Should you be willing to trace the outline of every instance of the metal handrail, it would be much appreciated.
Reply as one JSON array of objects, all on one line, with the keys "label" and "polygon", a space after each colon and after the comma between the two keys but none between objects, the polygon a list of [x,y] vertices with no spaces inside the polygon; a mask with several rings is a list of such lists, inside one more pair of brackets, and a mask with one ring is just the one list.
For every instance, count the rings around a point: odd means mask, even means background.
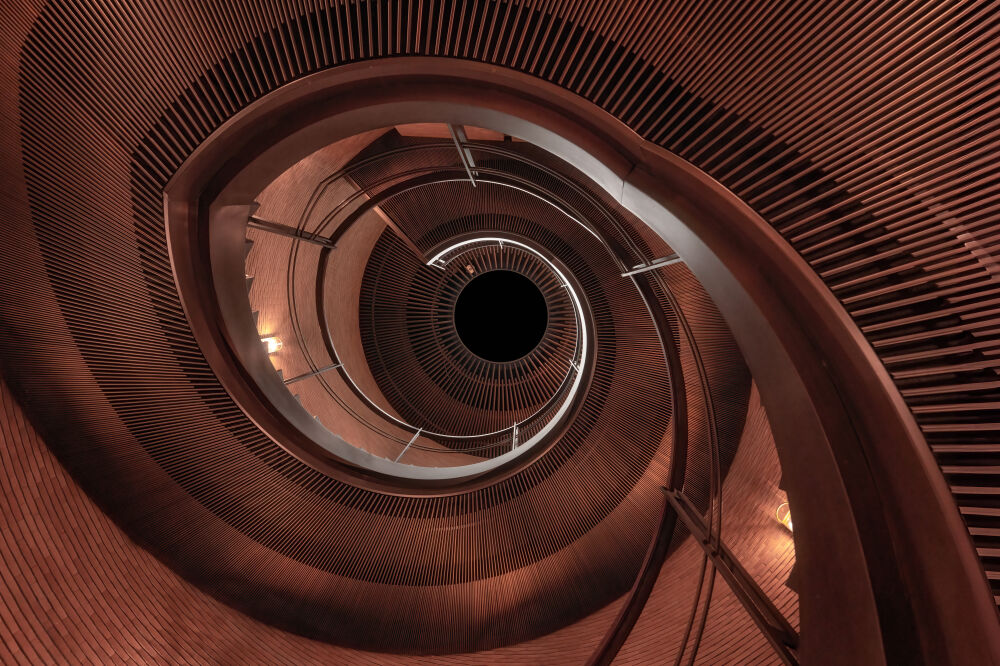
[{"label": "metal handrail", "polygon": [[[570,219],[584,228],[600,242],[616,260],[621,268],[624,264],[610,249],[598,231],[588,224],[583,216],[564,201],[547,192],[545,197],[534,189],[531,182],[498,170],[477,167],[477,173],[483,171],[489,175],[504,176],[516,183],[499,183],[491,178],[481,179],[485,182],[513,186],[526,193],[539,198],[561,211]],[[580,370],[585,362],[585,354],[574,354],[567,374],[560,386],[549,401],[533,414],[509,427],[494,432],[465,436],[423,431],[426,437],[451,441],[457,441],[497,437],[509,432],[513,435],[515,429],[521,428],[533,418],[542,413],[560,397],[560,393],[567,384],[569,377],[576,376],[573,386],[578,387],[582,376]],[[326,187],[356,170],[375,163],[379,160],[403,152],[432,148],[446,148],[449,144],[436,142],[396,149],[367,158],[362,161],[341,170],[322,181],[322,185],[315,190],[295,229],[304,231],[305,222],[311,214]],[[344,402],[324,381],[330,394],[346,412],[371,429],[391,440],[419,450],[427,450],[437,452],[472,453],[495,448],[495,443],[475,448],[445,449],[426,447],[397,438],[374,425]],[[343,364],[339,364],[336,370],[368,407],[372,407],[396,426],[413,433],[416,427],[390,414],[364,394],[350,376]],[[323,231],[340,213],[357,200],[368,196],[367,192],[359,190],[344,199],[325,216],[317,230],[308,233],[312,236],[321,237]],[[544,171],[600,206],[600,202],[595,202],[586,191],[560,174],[528,158],[521,156],[521,161]],[[388,177],[374,183],[375,187],[415,175],[442,172],[441,166],[414,169],[400,173],[395,173]],[[290,308],[292,312],[293,327],[297,337],[301,338],[294,292],[292,288],[294,281],[290,276],[288,283]],[[312,359],[307,346],[300,345],[311,370],[316,370],[318,366]],[[582,316],[578,309],[578,337],[575,346],[580,347],[580,340]],[[492,150],[493,146],[487,148],[493,152],[508,157],[517,155],[504,150]],[[629,238],[612,217],[611,220],[623,238]],[[578,300],[567,280],[563,279],[574,299]],[[482,146],[471,144],[464,144],[479,150]],[[294,260],[290,264],[290,273],[294,271]],[[521,446],[535,443],[530,440]],[[335,363],[337,358],[334,350],[333,355]],[[342,226],[337,232],[343,232]]]},{"label": "metal handrail", "polygon": [[[420,432],[422,436],[430,439],[461,442],[486,439],[497,440],[481,446],[444,449],[422,446],[411,439],[406,442],[406,448],[444,453],[470,454],[495,449],[500,445],[501,438],[509,433],[513,441],[516,432],[526,430],[525,426],[541,416],[546,416],[556,404],[565,407],[577,392],[582,381],[581,369],[586,361],[587,349],[587,325],[580,299],[566,277],[551,261],[528,245],[509,239],[487,237],[459,243],[441,252],[427,264],[442,267],[471,249],[482,245],[507,243],[532,254],[544,263],[558,278],[570,295],[574,310],[577,332],[573,350],[566,374],[551,397],[530,415],[505,428],[490,432],[465,435],[435,432],[409,423],[388,412],[369,397],[354,380],[337,355],[332,340],[329,341],[335,363],[329,369],[336,370],[366,406],[394,425],[410,433]],[[539,433],[522,443],[514,443],[514,448],[531,447],[549,431],[543,425]],[[313,373],[318,369],[305,346],[300,346]],[[560,409],[551,415],[550,421],[558,420],[566,410]],[[350,410],[351,414],[367,425],[368,421]],[[342,406],[346,407],[333,390],[333,395]],[[461,252],[454,252],[458,246],[465,246]]]},{"label": "metal handrail", "polygon": [[[342,364],[337,369],[343,377],[354,385],[367,404],[396,425],[412,432],[422,431],[424,436],[432,439],[459,440],[468,440],[498,437],[509,432],[513,435],[517,429],[530,421],[554,404],[571,377],[575,377],[570,389],[565,397],[570,400],[579,387],[583,375],[578,370],[585,360],[587,351],[586,339],[587,331],[582,305],[575,291],[558,268],[543,256],[528,245],[507,239],[487,237],[464,242],[459,245],[472,244],[482,245],[503,244],[515,245],[535,255],[541,260],[558,276],[569,293],[573,302],[577,326],[577,332],[572,359],[564,377],[555,393],[540,408],[524,419],[508,427],[492,432],[469,435],[457,435],[436,432],[414,426],[394,416],[376,404],[358,387]],[[454,251],[454,246],[443,251],[426,263],[442,267],[440,263],[444,255]],[[445,262],[444,266],[471,249],[467,248],[461,252],[453,255]],[[467,449],[448,450],[448,452],[467,453]],[[488,448],[493,448],[497,444],[491,444]],[[442,452],[438,448],[429,450]]]},{"label": "metal handrail", "polygon": [[[583,220],[582,216],[562,201],[553,202],[550,197],[546,197],[531,189],[531,182],[494,170],[486,170],[491,175],[503,175],[516,181],[515,188],[519,185],[518,189],[541,199],[554,206],[575,222],[586,228],[593,235],[600,240],[600,235]],[[350,376],[342,365],[338,368],[338,373],[345,379],[352,391],[370,407],[373,407],[396,425],[410,432],[414,431],[415,427],[393,416],[364,394]],[[344,199],[329,213],[324,218],[317,231],[309,232],[311,237],[322,237],[321,233],[336,217],[338,213],[346,209],[349,204],[359,199],[369,197],[365,191],[359,190]],[[529,419],[525,419],[516,424],[494,432],[467,436],[452,435],[443,433],[429,433],[425,431],[425,436],[449,440],[473,439],[498,436],[523,425]],[[324,382],[330,394],[338,403],[343,408],[357,420],[371,429],[392,440],[402,444],[406,440],[400,440],[383,431],[352,409]],[[288,283],[291,317],[296,336],[301,339],[295,295],[292,287],[295,258],[290,262]],[[442,173],[442,167],[429,167],[414,169],[401,173],[394,174],[373,183],[377,186],[390,182],[398,181],[402,178],[421,174]],[[493,448],[493,445],[470,449],[444,450],[413,445],[415,449],[443,452],[466,453]],[[310,211],[319,196],[314,196],[295,229],[302,230]],[[310,368],[315,370],[318,366],[313,360],[307,346],[300,345]],[[581,356],[572,360],[571,367],[575,365],[578,375],[585,359]],[[483,182],[512,186],[510,183],[500,182],[495,179],[485,178]],[[349,215],[350,224],[357,220],[358,209]],[[348,168],[340,171],[341,177],[349,175],[352,169]],[[351,226],[345,222],[337,230],[338,235],[345,231],[345,226]],[[559,396],[558,389],[548,403],[554,402]],[[425,144],[422,148],[443,146],[436,144]],[[323,181],[328,185],[335,181],[328,178]],[[364,163],[371,163],[376,158],[367,158]],[[434,182],[447,182],[452,179],[445,178]],[[395,154],[397,150],[382,155],[382,157]],[[582,318],[578,316],[578,334],[581,330],[579,324]],[[328,346],[333,347],[332,340],[328,340]],[[466,179],[455,177],[455,181]],[[336,359],[335,350],[331,355]],[[563,278],[564,283],[568,285],[568,281]],[[544,404],[539,412],[546,408]],[[400,194],[403,190],[393,194]]]},{"label": "metal handrail", "polygon": [[[479,165],[475,168],[479,182],[511,187],[542,200],[560,211],[569,219],[583,228],[598,241],[622,272],[632,268],[636,262],[629,263],[620,256],[597,229],[570,203],[548,191],[539,191],[532,181],[504,171]],[[578,325],[574,353],[566,376],[551,398],[533,414],[504,429],[472,435],[454,435],[423,430],[423,436],[432,439],[458,442],[512,435],[556,403],[572,377],[571,394],[579,387],[586,353],[577,353],[583,339],[582,312],[577,308],[578,298],[563,275],[562,280],[567,286],[574,300]],[[512,159],[543,172],[582,197],[606,219],[627,245],[621,249],[634,255],[640,264],[647,261],[628,234],[600,201],[572,180],[528,157],[500,147],[463,141],[458,149],[470,149]],[[324,179],[314,191],[295,229],[305,234],[304,227],[327,187],[359,169],[374,165],[380,160],[405,152],[451,148],[448,142],[432,142],[413,146],[406,146],[372,156],[344,168]],[[476,453],[496,448],[497,441],[482,446],[445,449],[422,446],[418,443],[394,436],[376,425],[348,405],[324,380],[320,378],[327,391],[345,411],[365,426],[385,437],[409,448],[444,453]],[[336,370],[355,395],[386,421],[408,433],[413,433],[420,429],[386,411],[362,391],[337,356],[333,342],[328,336],[327,344]],[[343,212],[360,199],[370,198],[368,192],[359,189],[343,199],[326,214],[317,228],[309,232],[310,238],[324,238],[323,231]],[[371,184],[374,188],[416,176],[446,173],[449,168],[438,165],[392,174]],[[297,256],[293,256],[289,266],[288,286],[290,307],[295,334],[301,341],[293,276]],[[342,234],[366,207],[362,205],[354,210],[335,232],[335,236]],[[319,369],[306,345],[299,345],[311,370]],[[433,182],[465,181],[468,173],[464,170],[452,178],[444,177]],[[439,253],[429,264],[438,262],[444,253]],[[522,445],[535,444],[536,435]],[[328,246],[335,245],[335,238],[328,238]],[[393,192],[394,196],[409,189]]]}]

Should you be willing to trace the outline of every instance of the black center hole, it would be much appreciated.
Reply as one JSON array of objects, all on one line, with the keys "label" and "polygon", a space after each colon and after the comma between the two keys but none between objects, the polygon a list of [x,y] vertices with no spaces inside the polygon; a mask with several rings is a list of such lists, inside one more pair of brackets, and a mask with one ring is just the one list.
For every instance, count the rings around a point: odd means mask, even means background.
[{"label": "black center hole", "polygon": [[455,325],[460,338],[469,350],[484,359],[496,362],[508,362],[523,357],[535,348],[542,339],[548,325],[548,312],[544,297],[536,285],[525,276],[506,270],[494,270],[479,275],[469,282],[459,295],[455,309]]}]

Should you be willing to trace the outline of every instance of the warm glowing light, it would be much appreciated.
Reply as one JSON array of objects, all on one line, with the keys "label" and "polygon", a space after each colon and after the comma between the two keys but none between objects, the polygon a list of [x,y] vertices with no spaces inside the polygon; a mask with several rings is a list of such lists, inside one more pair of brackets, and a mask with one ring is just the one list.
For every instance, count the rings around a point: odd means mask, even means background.
[{"label": "warm glowing light", "polygon": [[268,354],[272,354],[280,350],[283,346],[281,341],[276,337],[266,337],[261,339],[265,345]]},{"label": "warm glowing light", "polygon": [[791,531],[793,530],[793,525],[788,502],[784,502],[777,507],[776,516],[777,520]]}]

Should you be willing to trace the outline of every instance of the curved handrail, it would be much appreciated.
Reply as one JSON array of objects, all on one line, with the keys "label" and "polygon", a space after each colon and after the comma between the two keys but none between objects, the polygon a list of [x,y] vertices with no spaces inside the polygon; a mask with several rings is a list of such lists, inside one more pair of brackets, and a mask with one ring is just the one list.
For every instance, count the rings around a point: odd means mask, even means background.
[{"label": "curved handrail", "polygon": [[[524,155],[490,144],[469,142],[464,145],[477,151],[517,161],[543,172],[581,197],[600,214],[624,243],[609,240],[572,204],[548,190],[541,190],[530,180],[502,170],[482,165],[476,167],[477,181],[509,187],[540,199],[580,226],[596,239],[623,273],[636,265],[650,261],[602,201],[566,176]],[[551,398],[531,415],[506,428],[491,432],[466,435],[431,432],[413,425],[388,412],[363,392],[340,361],[330,333],[324,326],[327,348],[339,374],[351,390],[370,409],[386,421],[415,436],[409,440],[394,437],[381,430],[334,395],[335,399],[356,419],[387,437],[409,448],[438,452],[474,453],[496,448],[501,443],[495,440],[483,446],[442,449],[423,446],[413,440],[418,436],[449,441],[469,441],[500,437],[510,434],[511,438],[531,420],[546,412],[559,400],[571,377],[575,378],[563,402],[564,408],[578,389],[582,378],[581,368],[586,358],[585,326],[577,295],[561,272],[543,257],[536,253],[569,289],[578,323],[577,337],[571,363],[562,382]],[[333,232],[323,237],[332,243],[366,212],[382,201],[419,187],[447,182],[467,182],[467,173],[457,167],[437,165],[392,174],[371,184],[372,189],[390,183],[396,183],[372,198],[364,189],[354,192],[327,213],[312,234],[322,234],[339,215],[360,199],[366,198],[365,202],[350,213]],[[400,153],[431,149],[451,149],[452,143],[431,142],[414,146],[407,146],[380,153],[344,168],[324,179],[314,192],[296,228],[303,231],[326,187],[356,170]],[[437,266],[453,247],[447,247],[425,262]],[[510,243],[532,252],[528,246],[507,239],[487,238],[485,242]],[[319,369],[306,346],[301,346],[311,371]],[[297,335],[298,329],[294,294],[290,294]],[[484,239],[463,240],[462,245],[482,244]],[[548,431],[544,429],[532,438],[532,445]],[[651,307],[646,294],[639,290],[647,308]],[[322,378],[328,392],[336,394]],[[552,421],[566,410],[561,408]],[[323,249],[324,260],[330,251]],[[661,283],[665,294],[670,291]],[[716,446],[712,456],[717,459]],[[714,441],[714,419],[712,429]]]},{"label": "curved handrail", "polygon": [[[343,365],[337,368],[342,377],[353,385],[356,394],[364,400],[368,406],[396,425],[413,433],[420,431],[426,437],[451,441],[470,440],[498,437],[509,432],[513,435],[517,430],[553,405],[570,379],[574,378],[565,399],[570,401],[578,390],[582,380],[580,368],[585,361],[587,353],[587,328],[582,305],[578,296],[570,283],[558,268],[546,258],[528,245],[520,242],[498,238],[485,237],[479,239],[463,242],[440,253],[426,264],[439,266],[442,256],[454,250],[457,246],[472,243],[493,245],[506,243],[517,246],[539,258],[560,280],[571,296],[577,325],[577,334],[574,346],[573,358],[558,389],[541,407],[524,419],[506,428],[490,432],[470,435],[458,435],[436,432],[414,426],[394,416],[371,400],[351,377]],[[475,449],[455,449],[447,452],[466,453]],[[446,265],[470,248],[447,259]],[[494,448],[497,444],[491,444],[486,448]]]}]

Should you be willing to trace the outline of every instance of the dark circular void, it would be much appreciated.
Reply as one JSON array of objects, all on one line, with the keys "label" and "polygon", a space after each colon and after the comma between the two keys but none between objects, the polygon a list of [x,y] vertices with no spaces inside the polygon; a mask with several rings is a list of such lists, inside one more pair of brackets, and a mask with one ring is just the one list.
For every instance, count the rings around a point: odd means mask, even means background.
[{"label": "dark circular void", "polygon": [[459,337],[470,351],[484,359],[495,362],[507,362],[521,358],[534,349],[542,339],[548,325],[548,312],[544,297],[538,287],[528,278],[518,273],[506,270],[494,270],[482,274],[469,281],[460,294],[455,305],[455,324]]}]

